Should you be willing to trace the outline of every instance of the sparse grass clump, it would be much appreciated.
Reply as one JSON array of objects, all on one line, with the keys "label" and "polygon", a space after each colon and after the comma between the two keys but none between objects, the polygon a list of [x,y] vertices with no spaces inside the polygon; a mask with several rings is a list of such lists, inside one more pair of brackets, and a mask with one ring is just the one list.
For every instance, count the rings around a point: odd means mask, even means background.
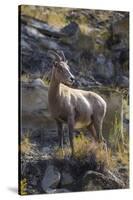
[{"label": "sparse grass clump", "polygon": [[117,162],[120,163],[125,166],[128,166],[129,162],[129,150],[128,145],[124,144],[121,144],[121,142],[118,146],[118,151],[116,153]]},{"label": "sparse grass clump", "polygon": [[26,15],[48,23],[49,25],[54,26],[61,28],[61,27],[65,26],[65,25],[67,22],[65,16],[67,12],[67,9],[64,9],[56,8],[56,11],[55,8],[46,7],[38,6],[26,5],[22,5],[21,7],[21,11],[23,15]]},{"label": "sparse grass clump", "polygon": [[20,150],[22,154],[29,154],[31,151],[33,145],[31,143],[28,137],[24,137],[24,138],[21,142],[20,146]]},{"label": "sparse grass clump", "polygon": [[81,131],[81,134],[74,138],[74,145],[75,153],[75,157],[79,159],[84,159],[86,156],[87,155],[91,152],[93,151],[93,153],[96,147],[95,143],[90,139],[84,136],[84,135]]},{"label": "sparse grass clump", "polygon": [[107,149],[105,144],[101,143],[100,144],[95,142],[93,142],[95,141],[86,137],[82,134],[80,134],[77,138],[76,137],[74,141],[75,149],[75,157],[79,159],[84,159],[88,156],[92,154],[95,155],[97,164],[100,165],[98,164],[105,166],[109,168],[113,168],[115,164],[115,160],[112,159],[112,153],[111,149]]},{"label": "sparse grass clump", "polygon": [[27,190],[26,192],[27,188],[27,179],[25,178],[21,180],[20,183],[20,194],[23,195],[27,195]]},{"label": "sparse grass clump", "polygon": [[64,147],[63,150],[61,148],[57,148],[54,153],[55,158],[60,160],[66,158],[64,157],[69,157],[71,155],[71,151],[70,147]]},{"label": "sparse grass clump", "polygon": [[[108,147],[107,149],[106,146],[104,143],[97,143],[93,140],[87,137],[82,133],[81,134],[74,138],[74,147],[75,153],[74,157],[78,160],[86,160],[89,156],[94,155],[96,159],[97,165],[97,166],[101,166],[101,165],[111,170],[114,170],[118,165],[118,163],[121,163],[123,165],[127,165],[128,167],[129,157],[128,152],[128,148],[123,146],[122,144],[119,144],[119,148],[115,151]],[[65,156],[70,156],[71,154],[71,148],[66,146],[66,147],[63,148],[63,152],[60,148],[55,151],[55,157],[58,159],[64,159]]]}]

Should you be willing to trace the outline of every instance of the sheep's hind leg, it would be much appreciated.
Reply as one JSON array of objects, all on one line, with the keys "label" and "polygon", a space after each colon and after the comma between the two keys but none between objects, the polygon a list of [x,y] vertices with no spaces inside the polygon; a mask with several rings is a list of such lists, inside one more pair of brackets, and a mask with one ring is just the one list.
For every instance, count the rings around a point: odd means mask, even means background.
[{"label": "sheep's hind leg", "polygon": [[74,157],[74,146],[73,135],[74,123],[74,119],[73,118],[69,118],[68,121],[69,135],[70,144],[72,152],[72,155],[70,156]]},{"label": "sheep's hind leg", "polygon": [[61,148],[63,154],[64,156],[63,147],[63,143],[64,135],[63,130],[63,126],[62,122],[58,121],[56,121],[57,125],[58,132],[59,144],[60,149]]},{"label": "sheep's hind leg", "polygon": [[92,123],[87,127],[91,134],[94,140],[97,142],[98,140],[96,132],[96,130],[93,123]]},{"label": "sheep's hind leg", "polygon": [[108,148],[107,150],[107,143],[102,134],[102,131],[103,119],[100,120],[96,119],[92,122],[94,122],[94,125],[96,132],[98,140],[98,142],[102,144],[104,150],[107,152]]},{"label": "sheep's hind leg", "polygon": [[102,126],[103,120],[100,119],[100,121],[97,117],[97,119],[93,119],[94,128],[95,128],[98,141],[101,142],[105,141],[104,140],[104,138],[102,134]]}]

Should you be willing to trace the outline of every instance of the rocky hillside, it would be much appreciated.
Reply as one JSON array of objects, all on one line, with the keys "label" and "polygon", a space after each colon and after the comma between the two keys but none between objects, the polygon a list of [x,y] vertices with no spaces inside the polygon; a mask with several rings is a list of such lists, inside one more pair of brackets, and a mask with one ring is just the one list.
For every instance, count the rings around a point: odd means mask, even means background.
[{"label": "rocky hillside", "polygon": [[[125,12],[106,11],[79,9],[43,7],[37,6],[22,6],[19,8],[20,14],[20,27],[19,31],[20,35],[20,45],[19,47],[20,57],[21,105],[21,134],[19,148],[20,146],[20,166],[21,170],[19,186],[19,193],[24,195],[28,194],[51,193],[69,192],[127,188],[129,187],[129,137],[128,133],[129,125],[128,102],[129,70],[129,13]],[[58,52],[63,51],[69,63],[72,72],[76,78],[76,88],[82,88],[86,90],[92,90],[100,94],[107,101],[107,113],[103,128],[103,134],[106,139],[108,146],[108,150],[103,143],[99,144],[95,143],[89,136],[89,132],[85,129],[74,132],[75,158],[71,157],[68,129],[66,125],[64,127],[64,154],[58,146],[58,136],[54,120],[51,117],[48,110],[48,90],[53,62],[47,51],[54,50]],[[122,98],[123,93],[125,98]]]},{"label": "rocky hillside", "polygon": [[126,12],[102,11],[95,10],[73,9],[66,9],[56,8],[56,12],[54,8],[30,6],[30,7],[22,6],[21,8],[20,25],[21,23],[20,30],[21,62],[22,60],[21,67],[22,73],[30,74],[35,77],[41,77],[48,74],[52,66],[52,60],[48,56],[48,50],[52,49],[58,51],[63,50],[65,55],[69,62],[72,72],[76,75],[78,86],[89,86],[96,85],[128,87],[128,83],[129,77],[128,73],[129,69],[129,31],[129,14]]}]

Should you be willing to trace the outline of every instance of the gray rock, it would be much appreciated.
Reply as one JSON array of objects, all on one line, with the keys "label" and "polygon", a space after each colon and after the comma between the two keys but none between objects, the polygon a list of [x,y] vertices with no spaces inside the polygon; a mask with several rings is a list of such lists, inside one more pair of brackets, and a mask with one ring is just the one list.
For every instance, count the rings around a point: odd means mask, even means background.
[{"label": "gray rock", "polygon": [[[113,173],[111,171],[107,169],[105,171],[105,176],[108,177],[109,180],[113,182],[114,180],[114,185],[115,183],[118,187],[118,188],[121,187],[119,188],[124,188],[125,185],[124,185],[123,181],[119,178]],[[115,188],[117,189],[117,187]]]},{"label": "gray rock", "polygon": [[52,165],[50,165],[46,168],[44,176],[41,183],[42,189],[46,192],[50,189],[55,189],[58,185],[60,181],[61,176],[59,171]]},{"label": "gray rock", "polygon": [[106,79],[109,79],[114,76],[114,66],[111,60],[106,58],[105,57],[103,54],[101,54],[97,57],[94,69],[94,74],[98,76],[99,77]]},{"label": "gray rock", "polygon": [[21,18],[22,23],[26,24],[31,27],[37,29],[37,31],[38,31],[42,34],[50,35],[51,36],[56,37],[60,37],[65,35],[58,29],[48,25],[48,24],[41,21],[28,16],[26,16],[22,15]]},{"label": "gray rock", "polygon": [[80,31],[79,25],[75,22],[72,22],[66,26],[65,27],[61,29],[61,32],[65,34],[69,40],[67,41],[66,39],[65,41],[70,44],[73,44],[78,40]]},{"label": "gray rock", "polygon": [[97,58],[97,64],[104,65],[106,60],[103,54],[100,54]]},{"label": "gray rock", "polygon": [[81,85],[84,86],[88,86],[89,84],[89,82],[82,77],[83,78],[80,78]]},{"label": "gray rock", "polygon": [[120,86],[121,87],[125,87],[125,88],[129,87],[129,78],[125,76],[118,76],[116,79],[116,84]]},{"label": "gray rock", "polygon": [[82,185],[83,183],[82,188],[85,192],[86,190],[89,191],[97,190],[110,189],[117,189],[124,188],[124,183],[112,173],[109,171],[106,172],[106,174],[104,174],[94,171],[87,171],[83,178]]},{"label": "gray rock", "polygon": [[39,78],[32,80],[31,85],[31,86],[36,87],[43,87],[44,89],[45,86],[43,81]]},{"label": "gray rock", "polygon": [[130,170],[126,167],[119,167],[118,170],[119,173],[128,173],[129,171]]},{"label": "gray rock", "polygon": [[70,175],[70,173],[64,171],[62,174],[61,180],[61,184],[62,186],[71,185],[74,181],[73,177]]},{"label": "gray rock", "polygon": [[72,192],[70,190],[63,188],[59,188],[61,189],[47,189],[46,193],[48,194],[61,193],[65,193]]}]

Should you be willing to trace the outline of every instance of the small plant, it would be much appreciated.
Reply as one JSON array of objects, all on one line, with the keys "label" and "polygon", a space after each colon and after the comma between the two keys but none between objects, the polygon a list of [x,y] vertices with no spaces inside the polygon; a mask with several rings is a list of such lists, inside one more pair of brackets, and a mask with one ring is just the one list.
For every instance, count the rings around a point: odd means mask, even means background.
[{"label": "small plant", "polygon": [[79,159],[83,159],[87,157],[85,156],[87,156],[89,152],[93,151],[95,148],[96,147],[94,142],[92,142],[92,140],[84,136],[85,135],[81,132],[79,136],[78,134],[78,136],[74,138],[74,145],[75,153],[75,157]]},{"label": "small plant", "polygon": [[31,152],[32,146],[31,141],[30,143],[29,137],[25,136],[20,145],[20,150],[22,154],[29,154]]},{"label": "small plant", "polygon": [[97,143],[92,140],[92,139],[85,137],[83,133],[81,133],[78,137],[74,138],[75,152],[75,157],[78,159],[85,159],[90,155],[92,154],[95,155],[97,164],[109,168],[110,170],[114,169],[115,166],[116,168],[117,163],[117,159],[110,148],[107,149],[105,144],[103,143]]},{"label": "small plant", "polygon": [[122,163],[120,164],[124,165],[128,166],[129,164],[129,150],[128,145],[119,143],[118,147],[118,151],[116,152],[117,162]]},{"label": "small plant", "polygon": [[23,195],[27,195],[27,179],[25,178],[21,180],[20,183],[20,194]]},{"label": "small plant", "polygon": [[70,147],[66,147],[68,146],[64,147],[63,146],[63,151],[61,148],[57,148],[54,153],[55,158],[59,159],[61,159],[59,160],[64,159],[65,156],[70,156],[71,155],[71,151]]},{"label": "small plant", "polygon": [[120,116],[119,118],[118,113],[115,113],[115,115],[114,120],[112,124],[112,128],[109,135],[110,135],[109,141],[111,144],[112,148],[114,151],[118,151],[118,149],[119,143],[123,143],[124,141],[122,129],[121,125],[122,126],[120,119],[119,121]]}]

